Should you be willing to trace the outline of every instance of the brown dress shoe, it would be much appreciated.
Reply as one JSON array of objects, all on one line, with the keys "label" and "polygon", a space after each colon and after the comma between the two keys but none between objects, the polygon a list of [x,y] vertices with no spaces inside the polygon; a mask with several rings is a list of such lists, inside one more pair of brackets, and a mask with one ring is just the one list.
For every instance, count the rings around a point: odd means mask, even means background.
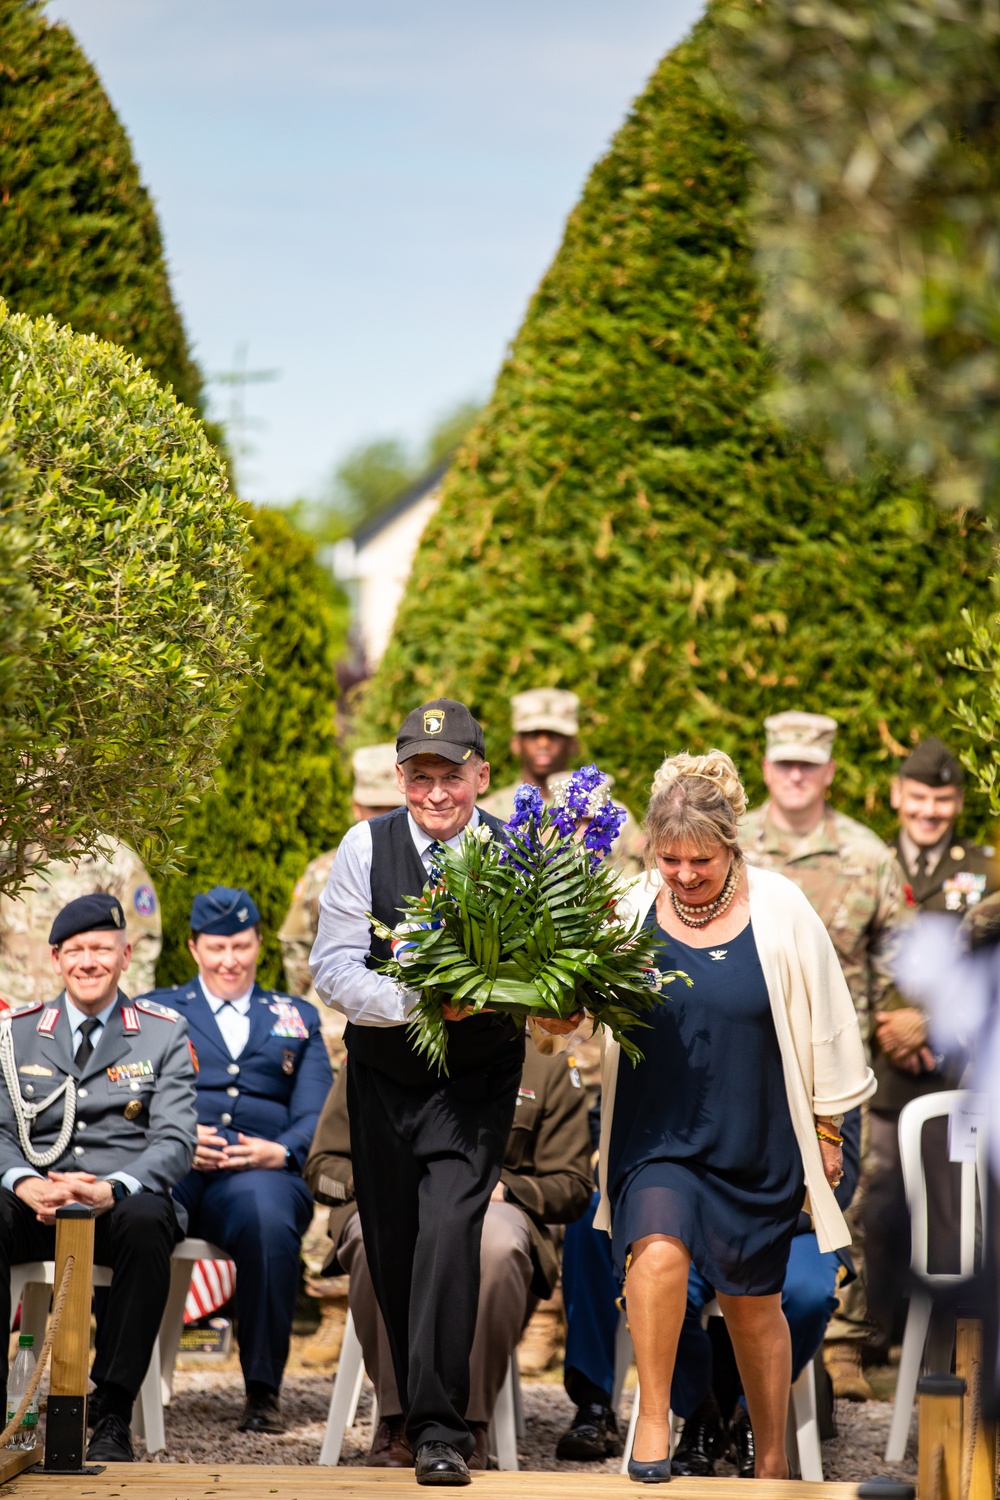
[{"label": "brown dress shoe", "polygon": [[823,1347],[824,1363],[832,1382],[834,1397],[860,1402],[874,1399],[874,1394],[864,1375],[862,1367],[862,1347],[860,1342],[855,1340],[838,1340],[826,1342]]},{"label": "brown dress shoe", "polygon": [[469,1471],[481,1471],[486,1470],[490,1467],[488,1450],[489,1426],[488,1422],[477,1422],[469,1421],[467,1424],[475,1440],[475,1452],[468,1462]]},{"label": "brown dress shoe", "polygon": [[415,1463],[413,1450],[404,1432],[405,1419],[400,1415],[380,1420],[368,1455],[365,1462],[368,1467],[401,1468],[413,1468]]}]

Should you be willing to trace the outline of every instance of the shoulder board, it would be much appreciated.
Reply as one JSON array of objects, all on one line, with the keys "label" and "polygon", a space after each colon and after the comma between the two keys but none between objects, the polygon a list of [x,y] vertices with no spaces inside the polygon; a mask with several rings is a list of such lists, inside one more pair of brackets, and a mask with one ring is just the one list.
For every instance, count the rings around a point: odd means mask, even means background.
[{"label": "shoulder board", "polygon": [[151,1000],[144,999],[133,1001],[134,1008],[143,1013],[175,1023],[180,1019],[179,1012],[169,1007],[161,1005]]},{"label": "shoulder board", "polygon": [[13,1019],[23,1016],[32,1014],[42,1009],[44,1002],[35,1002],[35,1003],[11,1010],[10,1018]]}]

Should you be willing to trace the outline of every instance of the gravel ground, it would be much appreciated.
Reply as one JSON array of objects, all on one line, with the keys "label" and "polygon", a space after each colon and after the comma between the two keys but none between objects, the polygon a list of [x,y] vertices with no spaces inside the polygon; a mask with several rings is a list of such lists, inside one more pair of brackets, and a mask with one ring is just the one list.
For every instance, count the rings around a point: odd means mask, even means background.
[{"label": "gravel ground", "polygon": [[[283,1406],[290,1429],[282,1436],[241,1434],[235,1430],[243,1404],[242,1382],[234,1359],[222,1366],[184,1361],[176,1374],[174,1399],[166,1414],[167,1451],[152,1461],[186,1463],[276,1463],[312,1465],[317,1461],[330,1397],[331,1377],[307,1373],[293,1353],[283,1392]],[[891,1400],[884,1399],[864,1404],[838,1403],[839,1436],[823,1445],[825,1478],[852,1482],[882,1474],[913,1480],[916,1475],[916,1422],[911,1429],[910,1457],[903,1465],[887,1466],[882,1460],[891,1414]],[[620,1459],[596,1464],[555,1463],[554,1451],[557,1438],[572,1419],[573,1409],[561,1386],[549,1376],[522,1382],[527,1434],[519,1445],[519,1462],[523,1469],[618,1473]],[[371,1389],[366,1380],[355,1426],[346,1433],[341,1464],[362,1465],[371,1440]],[[880,1381],[879,1395],[890,1395],[891,1379]],[[719,1463],[719,1475],[734,1472],[729,1464]],[[631,1398],[627,1393],[623,1404],[626,1420]]]}]

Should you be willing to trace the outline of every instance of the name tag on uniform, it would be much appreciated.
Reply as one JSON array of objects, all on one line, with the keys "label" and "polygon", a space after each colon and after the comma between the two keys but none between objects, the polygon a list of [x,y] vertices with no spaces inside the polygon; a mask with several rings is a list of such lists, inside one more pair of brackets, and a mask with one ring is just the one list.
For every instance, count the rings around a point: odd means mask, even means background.
[{"label": "name tag on uniform", "polygon": [[269,1009],[276,1019],[272,1026],[270,1035],[279,1037],[303,1039],[308,1038],[308,1030],[296,1006],[289,1002],[280,1000],[270,1004]]},{"label": "name tag on uniform", "polygon": [[111,1084],[127,1084],[134,1080],[154,1077],[154,1069],[150,1060],[117,1064],[107,1068],[106,1072]]}]

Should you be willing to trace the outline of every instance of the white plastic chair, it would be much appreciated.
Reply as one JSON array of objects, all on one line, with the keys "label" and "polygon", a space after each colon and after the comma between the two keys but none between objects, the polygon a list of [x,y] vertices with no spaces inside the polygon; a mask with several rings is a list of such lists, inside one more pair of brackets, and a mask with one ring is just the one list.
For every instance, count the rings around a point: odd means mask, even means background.
[{"label": "white plastic chair", "polygon": [[[976,1161],[961,1163],[959,1223],[960,1267],[958,1273],[929,1273],[927,1186],[922,1153],[922,1129],[929,1120],[949,1115],[960,1102],[975,1097],[959,1089],[927,1095],[909,1102],[901,1111],[898,1125],[901,1164],[911,1226],[911,1269],[924,1282],[933,1285],[953,1284],[971,1277],[975,1270],[977,1199],[983,1210],[987,1201],[987,1132],[978,1132]],[[932,1298],[921,1286],[912,1292],[907,1313],[891,1425],[885,1455],[886,1462],[901,1462],[905,1456],[911,1416],[931,1318]],[[987,1213],[981,1212],[982,1233],[985,1241]]]},{"label": "white plastic chair", "polygon": [[[193,1263],[200,1259],[225,1258],[220,1251],[203,1240],[184,1240],[173,1251],[171,1269],[171,1288],[160,1329],[140,1391],[133,1428],[136,1435],[144,1438],[148,1453],[158,1452],[166,1447],[163,1408],[169,1401],[173,1369],[183,1324],[183,1311]],[[21,1263],[11,1267],[11,1319],[21,1303],[21,1331],[34,1336],[36,1349],[40,1348],[44,1336],[55,1273],[55,1261]],[[93,1287],[109,1287],[113,1274],[110,1267],[94,1265]],[[171,1300],[181,1282],[180,1321],[175,1333],[168,1319],[171,1315]]]},{"label": "white plastic chair", "polygon": [[[823,1469],[817,1410],[814,1364],[810,1360],[791,1387],[786,1434],[786,1448],[791,1472],[806,1481],[823,1482]],[[639,1384],[637,1380],[624,1449],[621,1472],[626,1475],[634,1443],[639,1407]],[[623,1328],[628,1341],[629,1357],[621,1371],[622,1386],[631,1356],[631,1340],[623,1314],[619,1326],[616,1351],[616,1389],[623,1355]],[[672,1455],[682,1430],[679,1419],[670,1413],[670,1450]],[[703,1321],[712,1316],[723,1316],[718,1303],[714,1298],[703,1310]]]},{"label": "white plastic chair", "polygon": [[[364,1375],[363,1353],[352,1315],[348,1312],[336,1376],[333,1385],[324,1436],[318,1463],[325,1466],[337,1466],[340,1461],[345,1433],[355,1422]],[[524,1436],[524,1422],[516,1350],[511,1358],[504,1384],[499,1394],[490,1429],[491,1448],[497,1453],[500,1470],[518,1470],[517,1439]],[[378,1423],[377,1396],[373,1392],[371,1421],[373,1435]]]}]

